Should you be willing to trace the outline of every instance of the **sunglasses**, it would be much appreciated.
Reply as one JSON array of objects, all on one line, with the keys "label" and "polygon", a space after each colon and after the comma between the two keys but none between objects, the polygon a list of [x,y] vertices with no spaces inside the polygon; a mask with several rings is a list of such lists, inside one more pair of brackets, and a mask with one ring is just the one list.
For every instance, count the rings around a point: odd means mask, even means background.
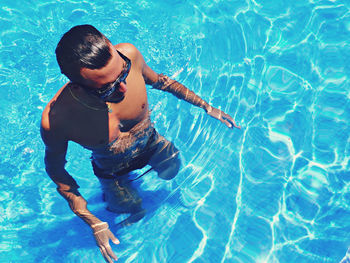
[{"label": "sunglasses", "polygon": [[131,66],[131,62],[129,58],[128,58],[117,50],[118,53],[126,63],[126,65],[121,73],[118,77],[114,82],[109,84],[105,87],[98,89],[89,89],[93,94],[97,96],[101,99],[107,101],[110,96],[117,90],[120,88],[120,84],[121,82],[126,83],[126,79],[129,73]]}]

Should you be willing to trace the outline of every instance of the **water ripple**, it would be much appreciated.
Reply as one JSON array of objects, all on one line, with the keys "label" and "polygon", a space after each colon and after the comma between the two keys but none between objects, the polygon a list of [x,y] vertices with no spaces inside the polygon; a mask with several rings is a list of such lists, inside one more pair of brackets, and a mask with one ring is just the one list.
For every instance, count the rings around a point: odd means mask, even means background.
[{"label": "water ripple", "polygon": [[[82,262],[88,260],[102,261],[90,232],[70,211],[65,201],[56,193],[54,185],[44,173],[43,147],[38,130],[42,109],[66,79],[60,75],[54,56],[54,49],[61,35],[73,25],[92,23],[115,43],[130,42],[138,47],[151,67],[176,78],[212,104],[233,116],[242,129],[233,131],[208,116],[201,110],[162,92],[150,91],[149,96],[153,119],[158,131],[178,146],[184,166],[173,182],[161,182],[153,172],[138,185],[146,193],[145,202],[151,210],[142,221],[117,233],[122,243],[115,249],[122,262],[332,262],[349,262],[350,170],[350,87],[348,79],[350,74],[350,34],[349,5],[347,1],[280,1],[264,0],[242,1],[172,1],[154,2],[106,1],[102,4],[70,0],[63,2],[31,2],[25,7],[18,1],[6,1],[0,11],[0,66],[1,152],[0,165],[1,261],[56,262]],[[67,168],[78,181],[92,211],[115,222],[124,219],[104,210],[97,181],[94,177],[88,159],[90,153],[70,143]]]}]

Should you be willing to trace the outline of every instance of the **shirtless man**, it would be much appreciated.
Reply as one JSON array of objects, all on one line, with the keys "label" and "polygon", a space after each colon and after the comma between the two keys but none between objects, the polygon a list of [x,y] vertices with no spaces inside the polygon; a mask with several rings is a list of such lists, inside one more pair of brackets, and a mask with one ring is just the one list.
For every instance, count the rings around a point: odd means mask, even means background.
[{"label": "shirtless man", "polygon": [[124,43],[113,46],[109,40],[91,25],[83,25],[74,27],[64,34],[56,49],[56,57],[62,73],[71,80],[62,87],[44,109],[41,124],[41,135],[46,147],[45,152],[45,164],[47,173],[57,186],[58,192],[67,200],[72,211],[90,226],[99,248],[107,263],[117,259],[109,244],[110,239],[116,244],[120,243],[110,230],[107,222],[101,221],[88,210],[86,200],[80,195],[76,181],[68,174],[64,167],[68,141],[73,141],[92,151],[92,163],[94,171],[100,182],[104,193],[104,198],[107,203],[107,209],[119,213],[139,213],[143,211],[141,200],[129,185],[128,173],[149,164],[158,174],[160,178],[168,180],[173,178],[178,172],[180,165],[178,151],[175,146],[157,133],[150,121],[146,89],[145,84],[152,85],[153,88],[169,92],[182,99],[205,110],[207,114],[219,120],[231,128],[239,128],[230,116],[218,109],[214,108],[191,91],[179,83],[162,74],[157,74],[146,64],[142,55],[132,44]]}]

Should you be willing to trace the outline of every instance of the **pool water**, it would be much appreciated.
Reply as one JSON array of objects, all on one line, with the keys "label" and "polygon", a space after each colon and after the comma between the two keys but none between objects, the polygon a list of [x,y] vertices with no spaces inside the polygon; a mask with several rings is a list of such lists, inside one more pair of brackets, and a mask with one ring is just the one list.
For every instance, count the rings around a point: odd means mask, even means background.
[{"label": "pool water", "polygon": [[66,202],[56,191],[44,168],[44,148],[39,132],[41,112],[50,99],[67,80],[60,72],[55,59],[54,50],[62,34],[76,24],[93,24],[114,43],[130,42],[140,50],[149,66],[159,73],[163,72],[177,79],[212,104],[232,115],[242,129],[231,130],[201,110],[160,91],[149,90],[148,94],[153,120],[158,131],[180,148],[183,166],[177,177],[169,182],[161,181],[153,171],[136,182],[148,212],[144,219],[129,227],[118,230],[113,225],[126,217],[105,211],[98,182],[94,176],[89,161],[90,153],[74,143],[69,144],[67,169],[78,182],[82,194],[88,201],[90,210],[100,218],[107,221],[122,244],[112,247],[122,262],[318,262],[350,262],[350,84],[350,1],[285,0],[145,1],[30,1],[8,0],[0,3],[0,127],[1,131],[0,142],[0,262],[104,262],[88,227],[70,211]]}]

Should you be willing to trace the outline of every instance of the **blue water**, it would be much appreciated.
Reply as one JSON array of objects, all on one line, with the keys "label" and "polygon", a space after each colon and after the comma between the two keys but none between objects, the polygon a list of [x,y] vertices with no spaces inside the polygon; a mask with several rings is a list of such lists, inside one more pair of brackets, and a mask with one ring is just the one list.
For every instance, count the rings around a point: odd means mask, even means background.
[{"label": "blue water", "polygon": [[[178,146],[184,166],[172,182],[163,182],[153,172],[136,182],[149,212],[144,219],[134,225],[114,232],[121,242],[118,246],[112,245],[121,262],[316,262],[350,262],[350,100],[350,1],[284,0],[144,1],[40,1],[3,0],[0,5],[0,150],[0,262],[104,262],[88,227],[72,213],[44,171],[44,147],[39,134],[41,112],[50,99],[67,80],[60,72],[55,60],[54,49],[62,34],[74,25],[88,23],[94,25],[114,43],[129,42],[138,47],[147,62],[155,71],[173,76],[212,104],[231,114],[243,130],[231,130],[208,116],[201,110],[162,92],[152,90],[148,92],[153,121],[158,131]],[[91,211],[112,226],[124,218],[105,210],[98,183],[89,164],[89,152],[72,142],[69,146],[67,169],[77,181]]]}]

